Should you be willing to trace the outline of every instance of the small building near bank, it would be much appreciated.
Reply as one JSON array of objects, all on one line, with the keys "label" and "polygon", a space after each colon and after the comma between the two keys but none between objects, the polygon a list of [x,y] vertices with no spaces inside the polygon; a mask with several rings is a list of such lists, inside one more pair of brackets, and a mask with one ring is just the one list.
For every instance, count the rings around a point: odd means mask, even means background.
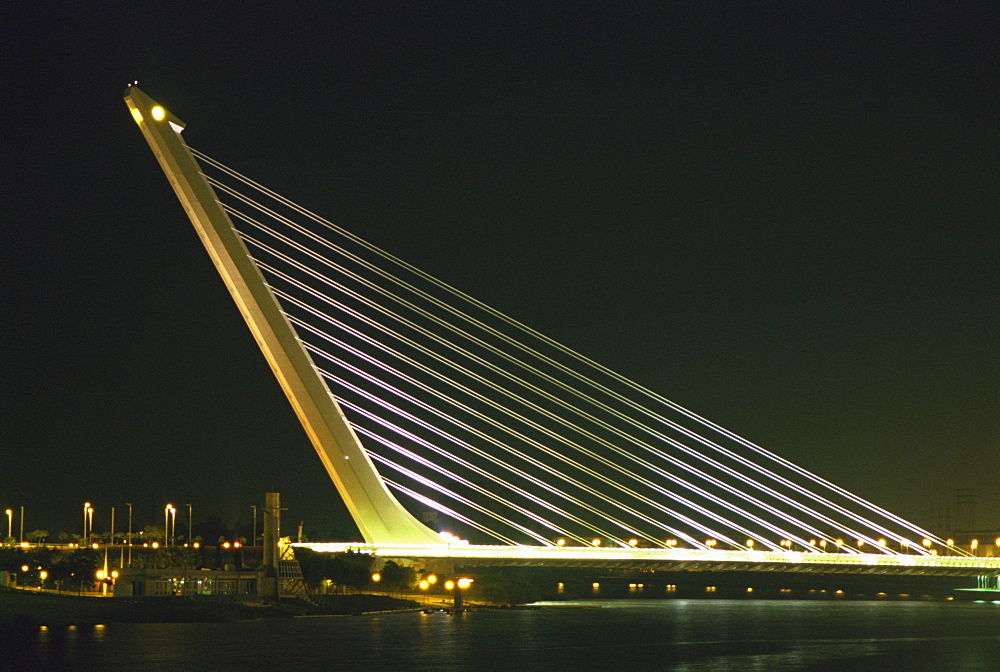
[{"label": "small building near bank", "polygon": [[257,597],[274,593],[275,578],[266,576],[266,572],[260,570],[227,568],[223,570],[180,568],[157,569],[149,568],[126,568],[121,571],[115,583],[114,597],[219,595],[237,598]]},{"label": "small building near bank", "polygon": [[280,537],[280,501],[278,493],[265,493],[263,553],[263,563],[257,568],[238,568],[228,564],[223,570],[197,569],[184,567],[158,568],[129,567],[121,570],[115,584],[114,597],[165,596],[227,596],[239,599],[259,598],[274,599],[285,596],[305,594],[305,587],[300,568],[295,558],[289,537]]}]

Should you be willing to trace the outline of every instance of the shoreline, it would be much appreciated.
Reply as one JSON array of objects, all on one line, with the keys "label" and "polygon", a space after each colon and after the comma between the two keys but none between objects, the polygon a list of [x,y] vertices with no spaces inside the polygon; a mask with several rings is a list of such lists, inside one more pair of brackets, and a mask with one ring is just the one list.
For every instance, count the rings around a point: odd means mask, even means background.
[{"label": "shoreline", "polygon": [[109,624],[114,623],[217,623],[268,618],[291,618],[304,615],[329,616],[418,610],[424,608],[412,601],[383,596],[366,594],[327,596],[318,604],[292,598],[270,602],[250,603],[224,596],[178,596],[122,598],[56,594],[5,588],[0,590],[0,630]]}]

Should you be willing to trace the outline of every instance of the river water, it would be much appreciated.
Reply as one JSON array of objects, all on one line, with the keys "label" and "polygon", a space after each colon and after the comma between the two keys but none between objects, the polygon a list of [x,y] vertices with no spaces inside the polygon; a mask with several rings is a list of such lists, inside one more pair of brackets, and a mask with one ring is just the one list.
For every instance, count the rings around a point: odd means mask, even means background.
[{"label": "river water", "polygon": [[834,670],[919,670],[931,672],[1000,672],[1000,604],[947,602],[865,602],[710,600],[609,600],[576,602],[555,609],[475,611],[457,615],[412,612],[356,617],[321,617],[214,624],[142,624],[40,629],[0,637],[0,670],[238,670],[244,671],[313,670],[525,670],[667,670],[683,672]]}]

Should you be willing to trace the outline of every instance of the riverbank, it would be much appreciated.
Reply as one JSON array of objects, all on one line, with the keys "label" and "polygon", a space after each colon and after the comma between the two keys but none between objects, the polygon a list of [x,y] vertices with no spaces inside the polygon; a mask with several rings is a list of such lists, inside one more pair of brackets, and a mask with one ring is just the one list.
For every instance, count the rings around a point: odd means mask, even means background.
[{"label": "riverbank", "polygon": [[326,596],[318,606],[298,599],[267,602],[240,602],[224,596],[118,598],[86,597],[2,588],[0,592],[0,629],[47,626],[89,625],[116,623],[157,623],[224,622],[264,618],[286,618],[305,615],[345,615],[410,609],[418,607],[417,602],[376,595],[354,595]]}]

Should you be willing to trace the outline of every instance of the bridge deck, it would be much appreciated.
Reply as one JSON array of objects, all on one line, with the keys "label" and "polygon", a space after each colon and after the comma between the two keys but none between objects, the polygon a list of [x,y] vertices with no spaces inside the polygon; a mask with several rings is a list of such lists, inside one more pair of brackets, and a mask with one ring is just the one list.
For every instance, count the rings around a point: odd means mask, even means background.
[{"label": "bridge deck", "polygon": [[482,546],[466,544],[402,545],[384,545],[349,543],[306,543],[297,545],[319,552],[338,552],[351,551],[369,553],[382,558],[444,559],[466,564],[501,566],[539,566],[568,567],[583,566],[607,568],[656,570],[765,571],[830,573],[977,576],[1000,576],[1000,558],[922,555],[894,555],[890,554],[704,550],[601,547]]}]

